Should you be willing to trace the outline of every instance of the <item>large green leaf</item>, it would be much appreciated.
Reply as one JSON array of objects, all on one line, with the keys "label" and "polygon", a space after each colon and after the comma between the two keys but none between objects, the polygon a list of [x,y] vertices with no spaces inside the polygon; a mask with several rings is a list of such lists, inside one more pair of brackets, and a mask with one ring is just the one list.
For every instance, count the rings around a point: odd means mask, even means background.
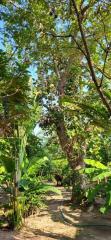
[{"label": "large green leaf", "polygon": [[92,166],[93,167],[100,169],[108,169],[108,167],[101,163],[101,162],[90,159],[84,159],[84,162],[87,164]]},{"label": "large green leaf", "polygon": [[102,173],[98,175],[93,178],[93,181],[99,181],[97,180],[101,181],[105,179],[106,178],[111,177],[111,171],[105,171],[107,172],[102,172]]}]

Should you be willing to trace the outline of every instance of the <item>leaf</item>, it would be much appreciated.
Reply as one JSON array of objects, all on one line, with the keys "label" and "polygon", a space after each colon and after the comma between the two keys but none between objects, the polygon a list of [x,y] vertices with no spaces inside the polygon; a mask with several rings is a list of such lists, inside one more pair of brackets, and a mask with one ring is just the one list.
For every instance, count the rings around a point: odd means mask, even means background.
[{"label": "leaf", "polygon": [[107,207],[102,207],[101,206],[100,211],[102,214],[106,213],[107,209]]},{"label": "leaf", "polygon": [[45,193],[44,194],[48,192],[52,192],[56,193],[60,195],[61,193],[61,191],[55,187],[51,186],[52,185],[40,184],[39,189],[36,191],[40,194],[41,192],[41,194]]},{"label": "leaf", "polygon": [[102,172],[102,173],[98,175],[93,178],[93,181],[98,181],[99,180],[100,181],[111,176],[111,171],[107,172]]},{"label": "leaf", "polygon": [[2,166],[0,168],[0,174],[6,173],[5,172],[5,168],[6,167]]},{"label": "leaf", "polygon": [[108,169],[108,167],[101,163],[101,162],[90,159],[84,159],[84,162],[87,164],[92,166],[93,167],[100,169]]},{"label": "leaf", "polygon": [[93,173],[97,170],[94,168],[87,168],[87,167],[82,171],[87,174]]},{"label": "leaf", "polygon": [[92,189],[88,189],[86,193],[86,197],[87,197],[89,202],[92,202],[99,191],[101,190],[102,186],[100,183],[99,185],[97,185],[93,188]]},{"label": "leaf", "polygon": [[108,194],[108,205],[111,206],[111,191],[109,191]]}]

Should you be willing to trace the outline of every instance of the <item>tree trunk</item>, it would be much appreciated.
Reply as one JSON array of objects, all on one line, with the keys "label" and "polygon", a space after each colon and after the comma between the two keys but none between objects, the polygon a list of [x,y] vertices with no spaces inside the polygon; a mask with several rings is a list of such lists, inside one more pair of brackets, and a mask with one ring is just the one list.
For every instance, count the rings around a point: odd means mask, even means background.
[{"label": "tree trunk", "polygon": [[[21,164],[23,160],[25,151],[26,139],[24,136],[24,132],[22,129],[22,138],[20,135],[20,130],[18,125],[17,125],[14,132],[15,138],[14,142],[15,144],[14,148],[15,160],[15,169],[13,181],[13,212],[14,218],[13,227],[18,228],[22,223],[22,214],[21,210],[19,206],[20,204],[19,200],[20,195],[19,190],[19,184],[21,177]],[[20,127],[21,129],[23,128],[21,127]]]},{"label": "tree trunk", "polygon": [[73,145],[71,140],[67,133],[66,126],[65,128],[64,117],[62,113],[61,115],[61,119],[57,119],[57,121],[55,121],[56,129],[57,133],[62,149],[66,156],[71,168],[72,168],[73,172],[73,177],[72,182],[73,180],[72,187],[72,197],[71,199],[73,203],[80,203],[82,200],[84,191],[85,183],[84,175],[80,174],[78,170],[79,169],[83,167],[84,167],[83,158],[83,156],[81,155],[77,156],[77,153],[74,153]]}]

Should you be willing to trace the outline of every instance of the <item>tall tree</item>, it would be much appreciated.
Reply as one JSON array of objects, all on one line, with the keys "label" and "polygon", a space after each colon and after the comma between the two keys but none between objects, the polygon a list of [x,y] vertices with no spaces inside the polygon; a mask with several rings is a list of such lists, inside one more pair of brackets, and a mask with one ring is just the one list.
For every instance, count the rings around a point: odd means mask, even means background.
[{"label": "tall tree", "polygon": [[[23,60],[27,63],[36,65],[38,74],[37,86],[37,98],[43,107],[43,112],[48,112],[48,118],[44,120],[48,123],[54,123],[62,148],[68,159],[72,168],[75,169],[82,161],[79,155],[79,159],[74,149],[74,143],[68,133],[68,114],[65,112],[64,99],[68,94],[72,97],[77,106],[81,106],[84,110],[83,102],[89,101],[93,106],[92,114],[90,114],[90,107],[87,105],[86,116],[91,117],[94,112],[94,108],[100,105],[100,113],[103,109],[102,119],[105,114],[107,122],[111,112],[110,102],[111,98],[110,93],[110,77],[109,67],[111,59],[110,56],[110,17],[108,13],[111,7],[109,1],[105,1],[105,5],[102,1],[94,1],[96,0],[86,1],[63,1],[63,4],[58,0],[56,4],[55,1],[40,1],[36,2],[32,0],[31,2],[25,1],[12,1],[6,5],[2,10],[2,17],[5,21],[6,31],[4,34],[9,40],[9,36],[13,39],[14,45],[18,48]],[[82,139],[83,149],[86,144]],[[85,125],[83,119],[83,125]]]}]

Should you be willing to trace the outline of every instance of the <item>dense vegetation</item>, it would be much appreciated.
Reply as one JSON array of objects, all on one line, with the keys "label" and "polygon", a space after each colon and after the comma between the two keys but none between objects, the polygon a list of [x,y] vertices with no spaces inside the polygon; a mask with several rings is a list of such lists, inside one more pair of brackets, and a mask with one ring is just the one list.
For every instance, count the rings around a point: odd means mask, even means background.
[{"label": "dense vegetation", "polygon": [[43,206],[45,197],[47,192],[54,191],[58,192],[58,190],[50,185],[47,181],[54,181],[54,177],[57,173],[62,176],[62,182],[64,186],[72,185],[72,204],[80,204],[93,203],[96,196],[99,196],[105,199],[105,203],[100,207],[100,211],[103,213],[110,209],[111,205],[111,138],[111,75],[110,71],[111,59],[111,20],[110,16],[111,4],[109,0],[66,0],[68,1],[26,0],[10,1],[2,0],[0,6],[0,12],[1,16],[0,23],[1,28],[0,63],[0,184],[3,191],[8,195],[9,201],[3,206],[7,209],[6,213],[11,227],[20,226],[23,218],[34,211],[39,207]]}]

